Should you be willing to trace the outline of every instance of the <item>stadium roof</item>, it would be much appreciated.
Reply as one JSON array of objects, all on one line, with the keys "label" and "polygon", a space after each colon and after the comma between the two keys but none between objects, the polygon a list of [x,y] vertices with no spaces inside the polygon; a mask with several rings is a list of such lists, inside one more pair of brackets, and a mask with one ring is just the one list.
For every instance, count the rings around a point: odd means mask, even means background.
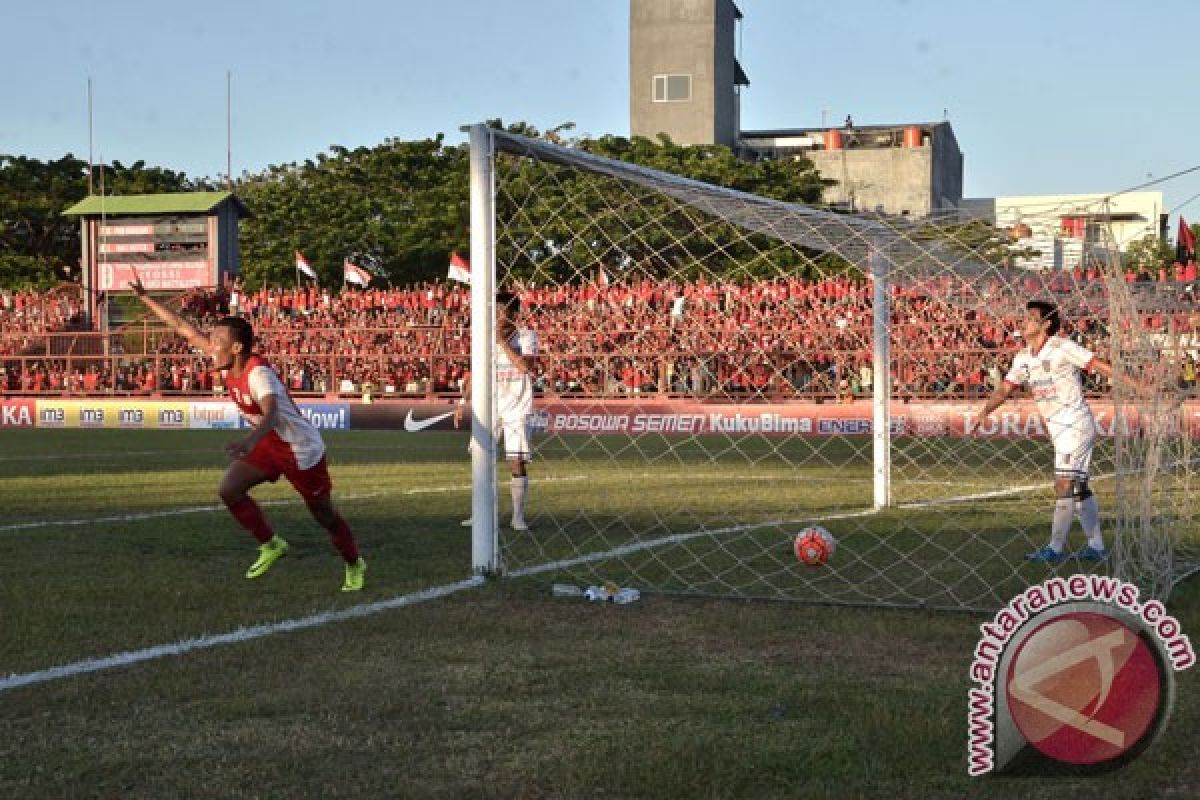
[{"label": "stadium roof", "polygon": [[248,207],[230,191],[214,192],[195,192],[116,196],[90,196],[64,211],[62,215],[103,215],[182,213],[199,213],[210,212],[227,201],[232,202],[236,207],[240,216],[252,216]]}]

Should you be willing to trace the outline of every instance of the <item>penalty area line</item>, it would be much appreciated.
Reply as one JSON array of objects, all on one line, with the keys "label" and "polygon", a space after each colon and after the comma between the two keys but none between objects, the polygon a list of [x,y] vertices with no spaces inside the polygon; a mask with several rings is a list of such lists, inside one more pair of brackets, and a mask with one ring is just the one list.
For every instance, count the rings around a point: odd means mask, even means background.
[{"label": "penalty area line", "polygon": [[278,634],[311,629],[426,602],[483,585],[486,579],[480,575],[464,580],[342,610],[321,612],[300,618],[242,628],[223,634],[209,635],[117,654],[101,658],[94,658],[23,674],[12,674],[0,680],[0,692],[107,670],[125,667],[162,658],[186,655],[200,650],[241,643]]}]

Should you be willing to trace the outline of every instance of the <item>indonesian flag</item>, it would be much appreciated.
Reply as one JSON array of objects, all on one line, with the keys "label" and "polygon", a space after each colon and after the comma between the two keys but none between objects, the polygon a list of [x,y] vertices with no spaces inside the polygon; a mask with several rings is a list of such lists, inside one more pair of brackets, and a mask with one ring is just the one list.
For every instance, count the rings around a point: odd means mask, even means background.
[{"label": "indonesian flag", "polygon": [[315,280],[319,277],[309,264],[303,254],[298,249],[295,253],[295,266],[296,270]]},{"label": "indonesian flag", "polygon": [[448,274],[448,279],[469,285],[471,280],[469,263],[456,252],[452,252],[450,258]]},{"label": "indonesian flag", "polygon": [[1196,244],[1195,237],[1190,228],[1181,215],[1179,219],[1179,227],[1176,246],[1177,250],[1176,259],[1180,264],[1187,264],[1195,260],[1196,256]]},{"label": "indonesian flag", "polygon": [[352,263],[349,259],[345,259],[343,264],[344,272],[344,283],[353,283],[365,287],[370,283],[371,275],[367,270]]}]

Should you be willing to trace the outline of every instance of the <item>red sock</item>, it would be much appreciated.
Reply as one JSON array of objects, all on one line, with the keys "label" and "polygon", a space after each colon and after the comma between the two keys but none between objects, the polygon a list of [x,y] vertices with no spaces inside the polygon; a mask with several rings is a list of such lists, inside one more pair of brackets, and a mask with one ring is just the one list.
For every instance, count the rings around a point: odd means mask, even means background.
[{"label": "red sock", "polygon": [[256,502],[247,495],[233,504],[226,504],[232,516],[247,530],[252,534],[259,543],[267,543],[273,536],[273,532]]},{"label": "red sock", "polygon": [[335,516],[336,521],[334,529],[329,532],[332,544],[347,564],[355,564],[359,558],[359,553],[352,532],[341,514]]}]

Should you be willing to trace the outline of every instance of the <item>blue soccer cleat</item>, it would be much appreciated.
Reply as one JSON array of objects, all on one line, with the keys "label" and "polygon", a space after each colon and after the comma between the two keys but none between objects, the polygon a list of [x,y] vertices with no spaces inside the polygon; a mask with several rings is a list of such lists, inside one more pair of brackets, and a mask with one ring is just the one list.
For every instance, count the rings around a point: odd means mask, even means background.
[{"label": "blue soccer cleat", "polygon": [[1063,562],[1066,558],[1065,553],[1058,552],[1048,545],[1030,554],[1026,555],[1025,559],[1030,562],[1038,563],[1055,564]]},{"label": "blue soccer cleat", "polygon": [[1097,549],[1088,545],[1072,554],[1072,557],[1080,561],[1097,562],[1102,562],[1106,560],[1108,555],[1107,551],[1103,549]]}]

